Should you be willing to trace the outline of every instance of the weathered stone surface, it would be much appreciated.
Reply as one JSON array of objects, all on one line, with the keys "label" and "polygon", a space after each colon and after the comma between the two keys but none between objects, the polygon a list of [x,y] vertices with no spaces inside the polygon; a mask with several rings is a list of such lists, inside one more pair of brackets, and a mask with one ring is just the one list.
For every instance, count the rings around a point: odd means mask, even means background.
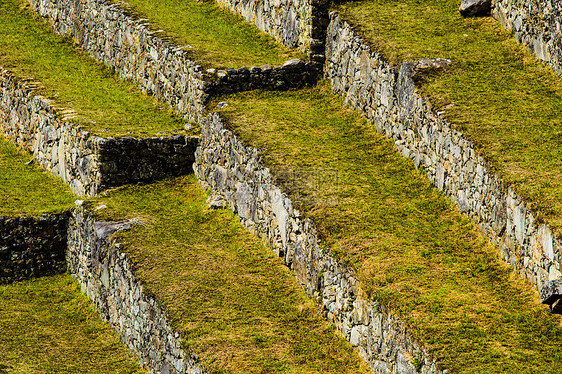
[{"label": "weathered stone surface", "polygon": [[141,224],[140,220],[132,220],[117,222],[105,222],[95,221],[92,214],[83,206],[78,206],[70,217],[68,233],[68,247],[66,258],[70,274],[81,286],[82,291],[87,294],[100,314],[119,334],[124,344],[136,354],[140,363],[152,373],[162,373],[203,374],[203,370],[196,356],[182,349],[181,345],[182,339],[178,333],[173,331],[165,312],[155,299],[146,295],[143,290],[143,285],[136,279],[134,265],[120,249],[120,244],[110,238],[113,233]]},{"label": "weathered stone surface", "polygon": [[388,311],[375,302],[364,297],[359,284],[352,272],[342,266],[319,243],[315,228],[310,220],[302,218],[297,210],[293,209],[291,200],[274,183],[269,170],[260,164],[258,151],[241,143],[231,131],[225,129],[223,121],[218,114],[208,116],[202,125],[202,134],[196,154],[194,169],[201,185],[212,190],[215,196],[220,195],[239,216],[242,223],[253,234],[268,241],[287,266],[293,269],[297,278],[307,291],[319,304],[323,313],[358,350],[360,354],[370,365],[374,373],[417,373],[413,358],[418,357],[424,361],[420,372],[424,374],[445,373],[410,336],[403,324]]},{"label": "weathered stone surface", "polygon": [[141,89],[172,106],[176,111],[193,121],[200,121],[205,115],[206,105],[210,98],[222,94],[261,88],[284,89],[298,87],[314,82],[319,71],[318,65],[304,62],[298,66],[274,67],[266,70],[246,67],[218,71],[210,70],[204,71],[201,66],[189,58],[190,54],[185,47],[175,45],[157,36],[150,28],[146,20],[137,20],[109,0],[28,0],[36,12],[49,20],[51,25],[56,32],[71,38],[94,58],[116,69],[121,77],[139,82]]},{"label": "weathered stone surface", "polygon": [[562,3],[558,0],[496,0],[493,4],[492,14],[504,27],[513,32],[516,40],[526,46],[528,50],[535,54],[538,58],[544,61],[556,71],[562,74]]},{"label": "weathered stone surface", "polygon": [[459,9],[460,14],[464,17],[469,17],[482,16],[489,15],[491,11],[492,1],[490,0],[462,0]]},{"label": "weathered stone surface", "polygon": [[416,94],[412,77],[420,67],[435,64],[430,60],[423,59],[417,62],[409,62],[396,67],[391,66],[376,53],[372,52],[354,32],[352,28],[334,12],[327,32],[326,61],[325,74],[331,83],[334,91],[344,95],[346,104],[362,113],[373,122],[379,132],[392,139],[401,153],[414,161],[414,165],[427,171],[427,177],[459,206],[459,210],[470,216],[497,245],[504,260],[538,289],[547,281],[559,277],[561,273],[560,267],[562,239],[554,236],[548,226],[536,222],[535,216],[529,206],[509,187],[504,184],[499,176],[491,172],[488,162],[477,152],[473,144],[446,122],[439,113],[432,112],[425,99]]},{"label": "weathered stone surface", "polygon": [[43,215],[36,217],[6,217],[0,216],[0,283],[16,281],[28,278],[54,274],[64,272],[66,268],[65,253],[67,242],[67,228],[69,216],[68,212],[55,214]]},{"label": "weathered stone surface", "polygon": [[286,46],[298,48],[303,52],[309,54],[315,67],[321,69],[324,59],[325,21],[328,17],[328,10],[329,2],[322,0],[288,0],[284,1],[274,0],[216,0],[217,3],[244,17],[248,22],[253,23],[261,30],[269,34]]},{"label": "weathered stone surface", "polygon": [[556,301],[562,297],[562,279],[555,279],[545,283],[540,290],[541,303],[551,305]]}]

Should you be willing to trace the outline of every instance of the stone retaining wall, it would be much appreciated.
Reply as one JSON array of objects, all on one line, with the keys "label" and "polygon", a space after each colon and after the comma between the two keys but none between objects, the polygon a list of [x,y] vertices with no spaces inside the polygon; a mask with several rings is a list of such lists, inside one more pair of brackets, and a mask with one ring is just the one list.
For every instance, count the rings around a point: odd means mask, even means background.
[{"label": "stone retaining wall", "polygon": [[192,172],[192,166],[194,159],[194,155],[198,142],[198,138],[181,135],[170,137],[157,137],[136,139],[129,137],[98,139],[99,153],[99,167],[101,178],[98,191],[123,185],[139,182],[150,182],[170,176],[184,175]]},{"label": "stone retaining wall", "polygon": [[289,0],[285,1],[275,0],[215,0],[219,4],[244,17],[249,23],[253,23],[261,30],[271,35],[277,40],[287,46],[297,48],[311,56],[312,61],[319,64],[319,69],[324,61],[324,46],[325,28],[327,24],[329,2],[322,0]]},{"label": "stone retaining wall", "polygon": [[405,63],[398,67],[392,67],[373,51],[354,33],[353,28],[334,12],[327,33],[327,58],[325,74],[330,81],[334,91],[345,96],[346,103],[363,114],[372,121],[379,131],[394,140],[398,149],[404,156],[412,159],[416,167],[426,169],[428,177],[438,188],[446,193],[462,212],[472,217],[499,248],[503,258],[520,274],[525,277],[538,289],[547,281],[560,277],[562,239],[554,237],[548,225],[536,223],[535,217],[528,204],[521,200],[513,190],[502,182],[499,176],[490,171],[489,163],[475,150],[474,145],[448,124],[439,114],[432,111],[423,99],[416,93],[412,77],[425,62]]},{"label": "stone retaining wall", "polygon": [[56,214],[47,214],[36,217],[16,217],[0,216],[0,283],[16,281],[28,278],[54,274],[64,272],[66,267],[65,256],[65,251],[67,243],[67,227],[69,214],[65,212]]},{"label": "stone retaining wall", "polygon": [[540,59],[546,62],[557,72],[562,73],[562,3],[558,0],[495,0],[493,3],[492,15],[507,29],[514,32],[515,39],[524,45]]},{"label": "stone retaining wall", "polygon": [[129,228],[140,222],[134,220],[115,223],[96,221],[86,208],[79,203],[78,208],[74,210],[69,223],[68,238],[68,247],[66,258],[70,274],[81,286],[82,291],[87,294],[102,317],[117,331],[125,345],[137,355],[140,363],[152,373],[179,373],[202,374],[203,370],[196,357],[184,351],[181,347],[181,337],[173,331],[163,309],[155,300],[144,293],[143,286],[136,278],[134,266],[122,250],[120,244],[110,239],[110,235],[117,231]]},{"label": "stone retaining wall", "polygon": [[79,195],[93,196],[103,189],[136,182],[145,182],[173,175],[188,174],[191,170],[198,139],[187,136],[161,137],[138,139],[125,137],[117,139],[97,137],[61,117],[48,100],[35,94],[28,82],[20,82],[9,72],[0,68],[0,132],[9,140],[32,154],[36,162],[68,184],[73,192]]},{"label": "stone retaining wall", "polygon": [[110,1],[102,0],[29,0],[34,10],[44,17],[48,19],[55,32],[70,37],[93,57],[116,69],[123,78],[134,80],[140,84],[140,88],[172,106],[176,111],[192,121],[199,121],[204,118],[205,106],[210,98],[221,93],[261,88],[285,89],[302,86],[315,81],[317,74],[310,63],[292,60],[281,66],[242,67],[218,71],[211,69],[205,70],[189,57],[189,48],[176,45],[158,36],[150,28],[146,20],[138,20],[129,15],[126,11]]},{"label": "stone retaining wall", "polygon": [[260,164],[257,150],[242,144],[231,131],[224,128],[223,121],[217,113],[209,116],[202,125],[202,134],[196,156],[195,172],[202,186],[220,195],[240,218],[243,225],[255,235],[268,241],[287,266],[292,268],[298,280],[320,305],[324,313],[359,351],[360,355],[369,363],[374,373],[443,373],[416,342],[408,334],[403,324],[377,303],[364,298],[359,285],[353,274],[342,266],[324,250],[318,241],[315,229],[310,220],[302,218],[285,194],[273,184],[269,170]]}]

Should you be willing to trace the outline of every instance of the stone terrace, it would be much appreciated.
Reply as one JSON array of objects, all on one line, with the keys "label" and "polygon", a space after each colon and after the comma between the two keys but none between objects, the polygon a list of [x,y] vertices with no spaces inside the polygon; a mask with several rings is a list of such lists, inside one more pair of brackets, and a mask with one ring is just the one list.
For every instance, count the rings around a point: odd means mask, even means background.
[{"label": "stone terrace", "polygon": [[[198,150],[198,176],[219,193],[210,204],[218,206],[228,205],[239,214],[250,231],[267,238],[286,263],[294,268],[299,279],[353,344],[376,372],[438,373],[442,371],[434,356],[439,349],[446,348],[437,358],[456,371],[489,372],[491,364],[496,369],[502,365],[519,365],[519,371],[528,369],[528,357],[521,361],[517,350],[524,346],[507,344],[512,350],[503,358],[488,359],[471,367],[461,359],[452,360],[446,355],[456,352],[449,347],[427,341],[440,335],[432,333],[421,334],[422,328],[407,318],[411,311],[401,316],[410,323],[408,329],[387,309],[364,298],[361,294],[374,292],[373,288],[361,286],[352,272],[339,261],[349,262],[349,258],[333,259],[319,245],[315,227],[293,210],[292,201],[275,186],[266,191],[252,189],[255,177],[264,182],[271,183],[269,171],[261,167],[255,150],[239,143],[215,116],[203,120],[208,100],[218,94],[258,88],[289,88],[294,80],[296,86],[313,81],[317,72],[307,63],[293,61],[277,69],[257,67],[223,71],[209,70],[204,72],[181,51],[112,4],[91,0],[86,1],[95,11],[89,14],[73,4],[33,0],[34,7],[44,16],[51,17],[53,26],[87,48],[92,55],[120,71],[121,75],[139,81],[144,90],[169,103],[184,116],[204,122],[207,140],[217,138],[204,146],[217,152]],[[474,213],[470,213],[500,246],[504,258],[537,286],[560,275],[557,265],[559,243],[545,225],[537,226],[531,209],[513,191],[504,186],[498,176],[488,173],[488,164],[479,157],[469,170],[457,172],[455,158],[472,159],[478,156],[473,145],[452,129],[416,95],[413,78],[418,71],[440,65],[438,60],[423,60],[393,68],[361,42],[350,26],[333,14],[328,32],[326,75],[331,79],[335,89],[345,93],[347,103],[365,113],[384,134],[393,136],[401,154],[412,158],[417,166],[425,167],[438,187],[447,190],[463,211],[482,211],[494,219],[486,221]],[[119,278],[107,280],[108,271],[133,267],[119,251],[120,245],[112,241],[116,253],[105,259],[95,257],[104,251],[88,253],[96,245],[85,245],[87,253],[78,255],[101,266],[94,272],[98,278],[83,278],[89,294],[103,308],[115,307],[110,293],[97,291],[107,289],[109,283],[121,284]],[[181,358],[183,353],[179,353],[175,360],[154,364],[161,370],[200,372],[201,367],[194,356]],[[529,308],[542,316],[533,321],[535,331],[547,331],[553,336],[559,333],[543,310],[529,304]],[[139,315],[134,301],[119,316],[105,315],[116,326],[126,324],[123,319]],[[395,311],[407,310],[409,305],[384,296],[384,292],[378,295],[383,305],[390,304]],[[429,142],[429,150],[421,149],[413,123],[422,125],[422,137]],[[504,282],[509,273],[496,266],[493,259],[486,257],[487,270],[494,268]],[[137,296],[143,289],[136,280],[127,279],[131,287],[122,292]],[[131,43],[123,42],[123,35],[148,40],[137,45],[143,52],[134,51]],[[6,72],[8,91],[30,93],[26,87],[13,87],[14,78]],[[164,332],[165,348],[173,344],[167,321],[155,336]],[[180,62],[187,68],[182,74],[183,86],[177,84],[174,68]],[[457,186],[458,175],[477,185],[477,190]],[[149,348],[130,343],[130,347],[140,352],[140,357],[150,351],[148,363],[153,355]],[[121,42],[107,44],[103,38],[97,38],[101,28],[112,39]],[[85,215],[82,219],[92,223],[89,233],[98,232],[101,227]],[[533,366],[544,365],[541,371],[549,372],[549,360],[545,359]],[[144,330],[131,322],[136,334],[133,341],[142,335]],[[51,148],[47,152],[52,156],[67,153],[60,146],[55,153]],[[156,307],[155,301],[138,301],[148,308]],[[50,133],[46,132],[37,144],[48,143]],[[482,182],[493,189],[490,193],[480,191]],[[387,347],[380,339],[384,334],[392,340]],[[248,18],[252,11],[234,8]],[[78,264],[77,278],[87,274]],[[555,346],[547,357],[559,357]],[[70,181],[77,191],[85,191],[84,187]],[[376,76],[375,81],[365,85],[365,78]],[[105,167],[117,172],[122,166]],[[129,67],[122,62],[136,60]],[[16,117],[8,122],[16,123],[22,119]],[[13,100],[8,94],[7,109]],[[266,227],[258,226],[265,217]],[[282,188],[295,188],[286,182]],[[263,212],[256,208],[259,204],[265,207]],[[76,232],[88,227],[80,224]],[[219,161],[217,154],[227,152]],[[480,281],[488,279],[480,272]],[[373,100],[374,104],[365,104],[365,100]],[[258,204],[264,197],[271,200]],[[442,163],[441,156],[451,161]],[[504,237],[495,232],[498,227]],[[90,25],[84,29],[76,25]],[[305,45],[300,39],[296,44]]]}]

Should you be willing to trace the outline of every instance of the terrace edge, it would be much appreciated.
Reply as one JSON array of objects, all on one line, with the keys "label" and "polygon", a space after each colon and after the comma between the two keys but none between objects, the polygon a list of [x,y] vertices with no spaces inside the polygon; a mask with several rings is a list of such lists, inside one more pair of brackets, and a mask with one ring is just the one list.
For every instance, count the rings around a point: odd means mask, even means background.
[{"label": "terrace edge", "polygon": [[408,333],[403,323],[390,312],[376,302],[367,300],[361,290],[359,283],[351,271],[340,264],[323,249],[310,219],[303,219],[297,210],[293,208],[291,200],[273,183],[269,169],[262,166],[256,149],[245,145],[229,130],[225,129],[224,121],[218,113],[209,115],[202,125],[202,133],[196,154],[195,173],[203,188],[212,190],[216,199],[224,200],[233,212],[238,215],[242,224],[254,235],[268,242],[285,264],[293,270],[298,281],[319,306],[322,312],[354,347],[358,349],[360,355],[370,366],[373,373],[433,374],[449,372],[440,368]]},{"label": "terrace edge", "polygon": [[455,203],[461,212],[471,217],[499,249],[502,258],[538,290],[547,281],[559,278],[562,274],[562,239],[555,236],[546,224],[538,223],[528,203],[523,200],[492,171],[488,162],[477,151],[474,145],[429,107],[426,100],[415,92],[413,77],[425,64],[443,62],[438,60],[422,60],[415,62],[408,62],[396,67],[391,66],[377,53],[373,52],[354,31],[353,27],[340,19],[336,12],[332,12],[327,38],[325,77],[330,81],[333,91],[345,97],[346,104],[366,116],[375,126],[380,133],[393,140],[398,150],[403,156],[411,159],[416,167],[427,171],[427,177]]},{"label": "terrace edge", "polygon": [[76,195],[93,196],[105,189],[131,183],[150,181],[173,175],[190,173],[198,138],[181,135],[170,137],[135,138],[123,137],[117,139],[95,136],[79,127],[53,106],[51,101],[36,94],[32,86],[33,82],[19,80],[7,70],[0,67],[0,134],[4,135],[8,140],[33,155],[35,161],[51,173],[64,181]]}]

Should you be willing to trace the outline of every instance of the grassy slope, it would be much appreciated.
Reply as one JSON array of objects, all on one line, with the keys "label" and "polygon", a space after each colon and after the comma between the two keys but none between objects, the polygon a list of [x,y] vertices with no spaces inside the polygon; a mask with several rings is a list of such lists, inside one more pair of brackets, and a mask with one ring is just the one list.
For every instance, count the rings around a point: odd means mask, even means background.
[{"label": "grassy slope", "polygon": [[317,314],[316,307],[305,295],[290,273],[263,243],[254,238],[242,227],[229,210],[210,210],[205,207],[205,193],[198,187],[194,175],[146,185],[121,188],[98,199],[109,207],[100,211],[103,219],[112,219],[140,216],[146,224],[143,228],[122,235],[121,239],[136,264],[138,277],[145,283],[145,290],[153,294],[165,307],[176,329],[187,337],[185,345],[199,354],[208,373],[369,373],[349,344],[335,334],[333,329]]},{"label": "grassy slope", "polygon": [[104,323],[99,318],[85,295],[81,294],[78,285],[67,275],[58,275],[0,286],[0,372],[5,374],[82,373],[143,373],[132,354],[122,345],[114,332]]},{"label": "grassy slope", "polygon": [[160,27],[164,29],[167,35],[180,45],[189,45],[193,47],[193,59],[206,67],[221,68],[229,67],[234,68],[245,66],[259,66],[264,64],[279,65],[291,58],[303,57],[297,51],[289,49],[276,42],[267,34],[259,31],[256,27],[247,23],[239,16],[233,14],[228,10],[221,9],[214,1],[178,0],[155,1],[147,0],[128,0],[127,3],[132,6],[134,12],[140,14],[139,18],[148,18],[154,27]]},{"label": "grassy slope", "polygon": [[[423,173],[414,169],[410,160],[403,159],[394,149],[393,143],[383,138],[373,127],[350,110],[344,109],[340,99],[332,96],[325,84],[313,89],[291,92],[251,92],[223,98],[229,104],[223,111],[236,132],[249,144],[266,150],[262,157],[277,175],[281,169],[285,179],[281,181],[300,202],[301,209],[314,220],[325,243],[336,257],[356,270],[366,292],[380,300],[401,316],[414,336],[427,347],[432,354],[456,373],[557,373],[562,356],[560,319],[550,315],[546,307],[540,305],[536,293],[497,258],[497,253],[470,220],[458,213],[445,197],[432,186]],[[311,190],[307,196],[300,188]]]},{"label": "grassy slope", "polygon": [[425,57],[441,57],[453,59],[454,64],[441,73],[423,77],[418,84],[419,88],[439,110],[445,110],[447,118],[470,138],[494,164],[504,177],[540,214],[540,219],[546,219],[558,233],[562,233],[562,135],[562,79],[534,58],[491,18],[463,19],[459,16],[457,0],[433,0],[421,2],[413,0],[350,1],[349,2],[338,6],[340,12],[361,30],[361,34],[393,63]]},{"label": "grassy slope", "polygon": [[81,50],[49,31],[47,23],[30,10],[25,0],[0,0],[0,65],[11,70],[19,77],[30,77],[42,83],[43,87],[40,92],[55,101],[56,105],[65,109],[72,109],[78,113],[75,120],[89,130],[103,136],[116,135],[142,136],[153,135],[159,131],[182,131],[185,121],[172,113],[171,109],[137,90],[135,84],[121,80],[114,75],[110,69],[94,61]]},{"label": "grassy slope", "polygon": [[0,135],[0,215],[38,215],[43,213],[58,212],[71,208],[75,197],[64,183],[36,165],[25,165],[32,158],[6,141]]}]

